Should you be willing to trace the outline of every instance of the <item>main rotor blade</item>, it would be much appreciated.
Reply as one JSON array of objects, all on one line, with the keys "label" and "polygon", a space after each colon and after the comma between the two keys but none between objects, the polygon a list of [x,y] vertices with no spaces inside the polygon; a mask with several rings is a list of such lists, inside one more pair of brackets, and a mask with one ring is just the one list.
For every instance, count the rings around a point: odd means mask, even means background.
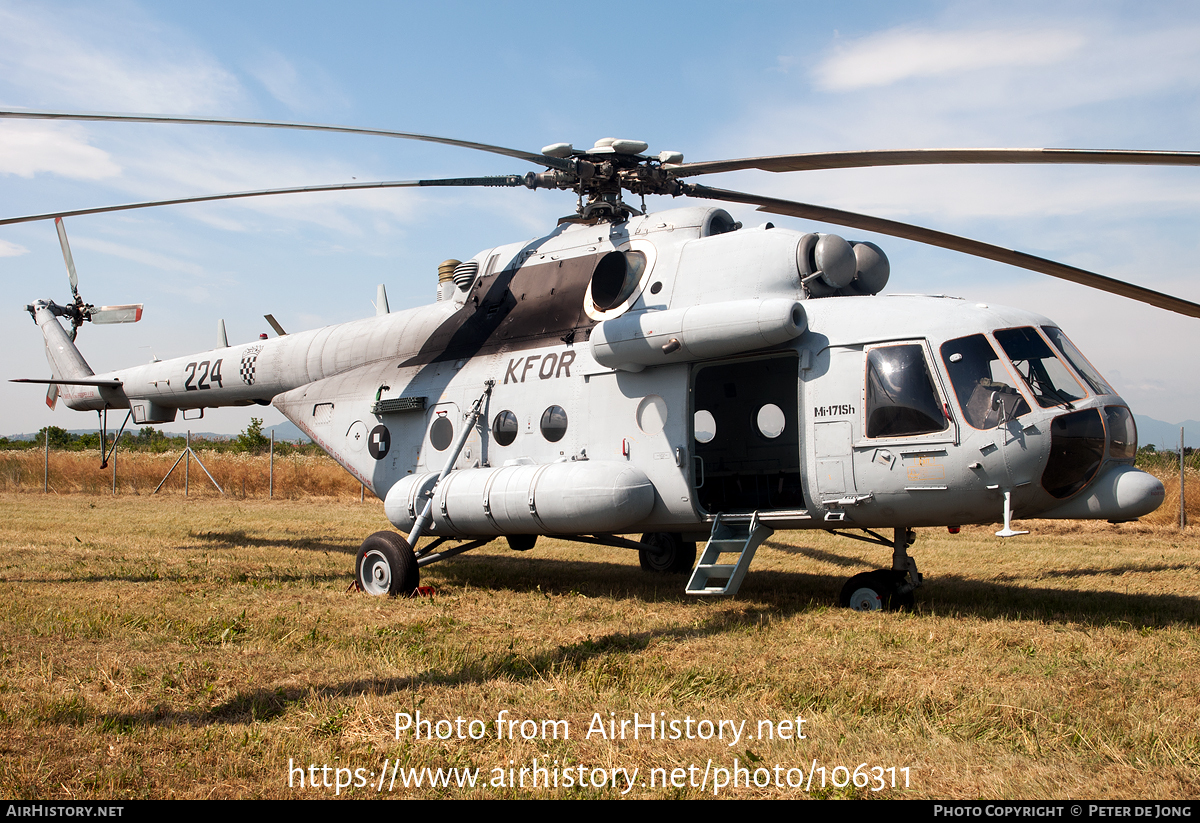
[{"label": "main rotor blade", "polygon": [[453,186],[513,187],[523,186],[523,177],[518,175],[510,176],[399,181],[368,182],[271,189],[187,197],[54,212],[0,219],[0,225],[6,225],[67,217],[182,204],[286,194],[368,189]]},{"label": "main rotor blade", "polygon": [[912,165],[969,164],[1012,164],[1183,165],[1200,165],[1200,152],[1181,151],[1105,150],[1036,148],[952,148],[947,149],[875,150],[818,152],[682,164],[666,167],[674,176],[683,177],[747,169],[757,169],[774,172]]},{"label": "main rotor blade", "polygon": [[830,223],[892,236],[965,253],[1037,272],[1129,298],[1184,315],[1200,318],[1200,305],[1195,303],[1105,276],[1043,258],[919,226],[826,207],[685,183],[685,192],[688,196],[754,205],[761,211]]},{"label": "main rotor blade", "polygon": [[55,219],[56,228],[69,276],[69,280],[73,296],[78,297],[78,280],[64,225],[60,216]]},{"label": "main rotor blade", "polygon": [[194,117],[146,114],[80,113],[42,111],[0,110],[0,118],[81,121],[157,123],[164,124],[212,125],[319,131],[387,137],[448,145],[503,155],[546,167],[567,170],[571,168],[571,162],[529,152],[488,144],[422,134],[390,130],[333,125],[260,120]]}]

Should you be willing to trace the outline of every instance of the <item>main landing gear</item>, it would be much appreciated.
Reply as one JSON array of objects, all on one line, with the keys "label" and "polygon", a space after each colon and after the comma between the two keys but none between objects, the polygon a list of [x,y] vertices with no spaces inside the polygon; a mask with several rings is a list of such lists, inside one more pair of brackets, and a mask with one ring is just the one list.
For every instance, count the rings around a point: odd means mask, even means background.
[{"label": "main landing gear", "polygon": [[413,550],[402,536],[392,532],[382,531],[373,534],[365,540],[358,552],[356,562],[356,583],[360,589],[370,595],[409,596],[419,587],[419,568]]},{"label": "main landing gear", "polygon": [[682,574],[691,572],[696,561],[696,543],[683,540],[679,533],[648,533],[642,535],[641,543],[654,547],[654,549],[639,549],[639,558],[641,570],[661,574]]},{"label": "main landing gear", "polygon": [[922,584],[923,577],[917,569],[916,562],[906,551],[915,541],[915,531],[909,528],[894,529],[894,538],[890,543],[879,535],[869,532],[874,539],[845,534],[840,535],[893,546],[893,568],[863,573],[851,577],[843,587],[840,597],[841,605],[859,611],[895,611],[911,609],[915,601],[913,591]]}]

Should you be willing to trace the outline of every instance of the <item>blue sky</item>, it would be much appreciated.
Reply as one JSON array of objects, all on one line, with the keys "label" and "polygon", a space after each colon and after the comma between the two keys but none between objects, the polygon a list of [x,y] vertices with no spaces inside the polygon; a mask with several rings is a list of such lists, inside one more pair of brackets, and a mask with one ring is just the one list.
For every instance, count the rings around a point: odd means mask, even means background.
[{"label": "blue sky", "polygon": [[[813,150],[960,146],[1200,149],[1200,6],[1190,3],[799,3],[655,3],[600,5],[473,3],[23,3],[0,1],[0,107],[186,114],[324,122],[425,132],[533,150],[560,140],[584,147],[602,136],[631,137],[700,160]],[[134,326],[83,329],[79,345],[96,371],[212,348],[223,317],[232,342],[255,338],[268,311],[293,331],[370,315],[377,282],[386,283],[393,310],[432,301],[438,261],[544,233],[574,205],[567,193],[463,190],[348,193],[197,205],[67,220],[83,297],[93,303],[145,302],[145,319]],[[1200,168],[1070,167],[987,168],[945,167],[776,174],[755,171],[709,177],[707,183],[907,220],[1069,263],[1200,302]],[[205,127],[0,122],[0,216],[137,200],[278,186],[526,172],[522,162],[458,149],[374,138]],[[1168,421],[1200,418],[1199,322],[1020,270],[898,240],[846,231],[852,239],[874,239],[889,253],[894,271],[889,291],[945,293],[1041,311],[1059,323],[1139,413]],[[69,291],[53,225],[0,227],[0,289],[8,322],[0,323],[0,377],[46,376],[41,337],[21,308],[36,297],[66,301]],[[40,388],[0,382],[0,433],[94,426],[94,416],[44,408]],[[282,420],[272,409],[211,411],[195,430],[238,431],[252,414]],[[828,232],[837,228],[774,217],[777,225]],[[739,219],[758,224],[766,217],[734,208]],[[683,204],[658,197],[651,209]]]}]

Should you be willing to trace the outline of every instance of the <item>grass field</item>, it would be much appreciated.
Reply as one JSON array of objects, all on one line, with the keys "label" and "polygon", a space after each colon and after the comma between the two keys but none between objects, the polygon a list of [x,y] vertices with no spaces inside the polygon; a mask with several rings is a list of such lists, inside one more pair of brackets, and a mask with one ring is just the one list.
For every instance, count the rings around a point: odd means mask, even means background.
[{"label": "grass field", "polygon": [[[684,597],[682,579],[645,575],[633,552],[542,540],[532,552],[512,553],[501,542],[422,571],[433,597],[391,601],[348,592],[355,550],[366,534],[387,527],[379,501],[360,503],[354,481],[335,496],[279,499],[180,495],[0,492],[0,794],[9,798],[334,797],[677,797],[1193,798],[1200,795],[1200,543],[1195,526],[1180,535],[1169,511],[1134,525],[1025,522],[1034,534],[1001,542],[986,527],[921,531],[913,552],[927,578],[913,614],[860,614],[836,608],[837,593],[848,576],[889,562],[886,550],[820,533],[779,533],[760,550],[740,596],[732,601]],[[476,787],[440,786],[404,786],[422,768],[479,769]],[[679,739],[632,739],[633,715],[678,723]],[[419,713],[434,740],[396,732],[396,716]],[[597,733],[596,721],[615,721],[618,740]]]}]

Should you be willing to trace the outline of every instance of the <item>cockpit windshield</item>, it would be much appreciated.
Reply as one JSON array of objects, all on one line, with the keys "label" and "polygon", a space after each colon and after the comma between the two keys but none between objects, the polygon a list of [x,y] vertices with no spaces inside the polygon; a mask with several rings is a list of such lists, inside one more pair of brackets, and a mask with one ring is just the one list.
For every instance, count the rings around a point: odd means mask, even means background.
[{"label": "cockpit windshield", "polygon": [[1006,421],[1028,413],[1031,409],[1022,395],[1010,382],[1011,378],[999,356],[983,334],[977,334],[947,342],[941,346],[941,354],[961,408],[968,423],[976,429],[991,429]]},{"label": "cockpit windshield", "polygon": [[1071,342],[1059,328],[1043,325],[1042,330],[1064,357],[1097,395],[1116,394],[1112,388],[1091,365],[1082,354]]},{"label": "cockpit windshield", "polygon": [[1083,388],[1036,330],[1031,327],[995,331],[995,337],[1040,406],[1049,407],[1060,405],[1068,406],[1085,395]]}]

